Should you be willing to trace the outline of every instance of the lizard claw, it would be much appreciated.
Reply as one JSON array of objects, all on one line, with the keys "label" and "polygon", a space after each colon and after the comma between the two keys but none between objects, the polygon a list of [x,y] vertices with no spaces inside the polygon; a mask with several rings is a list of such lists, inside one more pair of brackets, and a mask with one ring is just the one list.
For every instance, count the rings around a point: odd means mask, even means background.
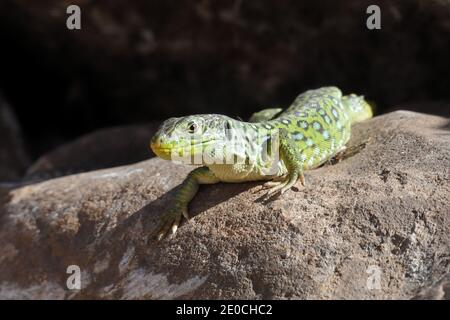
[{"label": "lizard claw", "polygon": [[169,211],[165,214],[163,216],[157,228],[155,233],[157,234],[157,240],[160,241],[167,236],[170,229],[172,237],[176,232],[182,220],[183,216],[188,220],[189,219],[187,207],[182,209],[175,207]]},{"label": "lizard claw", "polygon": [[261,187],[257,189],[254,193],[256,193],[260,191],[272,188],[279,185],[284,182],[284,181],[286,178],[286,176],[277,176],[271,180],[264,183]]},{"label": "lizard claw", "polygon": [[263,198],[266,200],[270,199],[270,198],[278,193],[281,193],[282,195],[283,191],[282,190],[286,184],[285,182],[280,182],[280,183],[270,188],[271,189],[267,192],[265,197]]},{"label": "lizard claw", "polygon": [[182,217],[182,215],[179,215],[174,222],[171,229],[172,234],[173,236],[176,232],[181,221]]},{"label": "lizard claw", "polygon": [[272,188],[281,184],[282,183],[284,182],[282,181],[268,181],[270,182],[266,182],[263,186],[263,189]]},{"label": "lizard claw", "polygon": [[188,212],[188,209],[187,208],[183,208],[182,213],[186,220],[189,221],[190,219]]},{"label": "lizard claw", "polygon": [[294,172],[294,173],[288,176],[282,181],[270,181],[266,183],[267,187],[271,187],[271,188],[267,193],[265,197],[265,200],[267,200],[271,197],[278,193],[282,194],[288,190],[299,180],[300,180],[303,186],[305,186],[305,182],[303,173],[301,172]]}]

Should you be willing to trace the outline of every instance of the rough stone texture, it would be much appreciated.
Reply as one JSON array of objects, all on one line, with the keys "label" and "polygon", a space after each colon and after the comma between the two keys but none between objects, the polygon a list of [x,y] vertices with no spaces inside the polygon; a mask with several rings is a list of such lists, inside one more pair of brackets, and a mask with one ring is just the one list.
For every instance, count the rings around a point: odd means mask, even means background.
[{"label": "rough stone texture", "polygon": [[429,299],[438,300],[450,300],[450,274],[447,274],[447,275],[443,277],[435,283],[432,285],[420,291],[418,295],[414,298],[420,300],[426,300],[424,299],[431,300]]},{"label": "rough stone texture", "polygon": [[[307,188],[294,189],[272,202],[263,203],[259,183],[204,185],[190,207],[192,220],[180,228],[176,236],[157,244],[150,236],[160,213],[171,204],[172,190],[185,176],[190,168],[156,158],[136,164],[64,177],[26,186],[0,190],[0,297],[17,298],[119,298],[123,299],[194,298],[269,298],[293,299],[370,298],[381,299],[414,298],[450,272],[450,119],[399,110],[355,126],[352,145],[371,138],[370,143],[359,153],[338,163],[307,172]],[[79,265],[82,271],[82,289],[78,291],[65,290],[67,265]],[[372,268],[380,268],[380,289],[368,290],[367,283]]]},{"label": "rough stone texture", "polygon": [[65,144],[57,149],[42,156],[32,165],[28,168],[25,179],[42,179],[112,167],[129,164],[145,160],[154,155],[149,146],[150,139],[156,131],[159,125],[158,123],[148,123],[148,124],[125,126],[100,130],[95,132],[81,137],[70,143]]},{"label": "rough stone texture", "polygon": [[0,93],[0,181],[15,180],[21,176],[25,170],[28,160],[23,144],[21,131],[15,116],[8,105]]}]

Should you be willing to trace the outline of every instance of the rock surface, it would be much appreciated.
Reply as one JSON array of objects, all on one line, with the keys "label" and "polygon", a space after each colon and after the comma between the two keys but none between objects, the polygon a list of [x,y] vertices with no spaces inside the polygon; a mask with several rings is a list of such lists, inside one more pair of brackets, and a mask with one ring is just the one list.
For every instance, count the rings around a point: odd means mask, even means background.
[{"label": "rock surface", "polygon": [[25,179],[42,179],[112,167],[129,164],[144,160],[154,156],[149,146],[149,141],[158,128],[159,123],[149,123],[147,124],[126,126],[104,129],[81,137],[70,143],[65,144],[57,149],[42,156],[27,170]]},{"label": "rock surface", "polygon": [[419,293],[415,298],[419,300],[450,300],[450,274],[443,277],[435,283],[428,287],[423,289]]},{"label": "rock surface", "polygon": [[9,106],[0,93],[0,181],[16,180],[24,173],[28,160],[23,144],[21,131],[18,123],[14,115]]},{"label": "rock surface", "polygon": [[[259,183],[223,184],[202,187],[190,208],[192,220],[180,227],[176,237],[156,243],[150,236],[160,213],[170,205],[174,187],[181,182],[190,168],[156,158],[131,165],[73,175],[15,188],[0,188],[0,297],[4,298],[109,299],[212,298],[321,299],[412,298],[450,273],[450,119],[399,110],[354,126],[352,145],[370,138],[370,143],[359,153],[338,163],[306,172],[307,187],[294,189],[272,202],[263,203]],[[78,265],[81,270],[81,290],[68,290],[66,286],[68,265]]]}]

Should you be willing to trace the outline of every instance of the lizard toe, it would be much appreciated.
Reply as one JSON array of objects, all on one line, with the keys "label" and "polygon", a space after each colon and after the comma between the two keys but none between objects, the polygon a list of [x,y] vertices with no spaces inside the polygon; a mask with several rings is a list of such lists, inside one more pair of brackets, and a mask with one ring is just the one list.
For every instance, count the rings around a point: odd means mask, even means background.
[{"label": "lizard toe", "polygon": [[173,208],[162,217],[158,226],[156,229],[157,236],[157,240],[160,241],[168,235],[170,229],[171,232],[171,236],[175,234],[179,226],[183,216],[185,215],[185,211],[186,211],[187,214],[187,209],[185,210],[181,210],[179,208],[175,207],[176,208]]},{"label": "lizard toe", "polygon": [[288,181],[289,180],[281,182],[277,185],[272,187],[271,188],[267,193],[265,199],[268,199],[281,191]]},{"label": "lizard toe", "polygon": [[177,216],[171,228],[172,235],[174,235],[176,232],[181,221],[182,217],[182,215],[178,215],[180,216]]},{"label": "lizard toe", "polygon": [[188,211],[189,210],[185,207],[184,209],[183,207],[182,213],[186,220],[189,221],[190,219]]}]

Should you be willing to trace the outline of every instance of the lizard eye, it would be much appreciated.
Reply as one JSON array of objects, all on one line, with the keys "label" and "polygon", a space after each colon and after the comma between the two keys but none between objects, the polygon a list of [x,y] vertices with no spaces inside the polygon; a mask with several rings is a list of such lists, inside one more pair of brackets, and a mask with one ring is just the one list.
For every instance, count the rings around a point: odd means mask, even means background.
[{"label": "lizard eye", "polygon": [[197,123],[193,122],[190,122],[188,125],[188,132],[191,133],[191,134],[196,132],[198,128],[198,127]]}]

